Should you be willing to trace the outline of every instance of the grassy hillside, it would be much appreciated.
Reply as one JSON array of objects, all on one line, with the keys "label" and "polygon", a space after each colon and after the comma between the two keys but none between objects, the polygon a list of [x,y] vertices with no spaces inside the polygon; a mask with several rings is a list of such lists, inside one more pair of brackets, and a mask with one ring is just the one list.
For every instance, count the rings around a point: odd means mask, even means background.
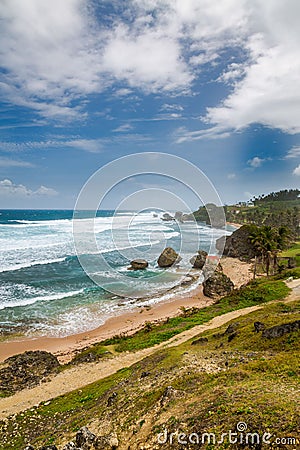
[{"label": "grassy hillside", "polygon": [[[30,409],[1,423],[0,436],[0,450],[22,450],[27,442],[38,446],[54,443],[59,446],[71,439],[81,426],[87,426],[98,435],[116,432],[119,440],[119,449],[154,449],[189,448],[176,443],[157,444],[158,434],[167,429],[169,433],[215,433],[218,440],[223,432],[234,431],[238,422],[247,423],[249,432],[262,434],[267,431],[273,438],[298,438],[299,420],[299,408],[297,394],[299,375],[299,330],[274,339],[266,339],[254,330],[254,321],[263,322],[266,327],[300,320],[300,302],[285,303],[279,302],[272,304],[264,303],[263,309],[239,318],[217,329],[207,331],[197,338],[175,347],[154,352],[151,356],[129,368],[125,368],[105,379]],[[283,297],[282,284],[268,281],[268,299]],[[201,448],[211,449],[240,448],[236,444],[230,445],[226,441],[222,444],[208,444],[207,439]],[[136,334],[131,342],[143,341],[143,334]],[[182,317],[182,323],[188,324],[191,317]],[[266,300],[266,290],[261,296],[261,302]],[[229,304],[228,296],[221,304]],[[198,311],[193,319],[199,320]],[[260,447],[251,448],[271,448],[267,445]],[[234,302],[246,302],[240,298]],[[297,448],[296,444],[285,448]],[[130,340],[124,339],[127,347]],[[153,333],[144,329],[143,333]]]}]

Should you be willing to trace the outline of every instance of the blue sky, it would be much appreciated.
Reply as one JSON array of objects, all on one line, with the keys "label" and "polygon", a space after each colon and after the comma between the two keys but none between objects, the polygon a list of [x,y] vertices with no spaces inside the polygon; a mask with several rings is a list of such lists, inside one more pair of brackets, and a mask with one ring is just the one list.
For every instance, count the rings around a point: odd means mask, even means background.
[{"label": "blue sky", "polygon": [[154,151],[170,153],[185,158],[196,165],[211,179],[224,203],[248,200],[253,195],[281,189],[300,187],[300,31],[298,22],[300,7],[298,0],[221,0],[217,2],[205,0],[1,0],[1,73],[0,203],[0,208],[72,208],[85,181],[99,168],[116,158],[134,153]]}]

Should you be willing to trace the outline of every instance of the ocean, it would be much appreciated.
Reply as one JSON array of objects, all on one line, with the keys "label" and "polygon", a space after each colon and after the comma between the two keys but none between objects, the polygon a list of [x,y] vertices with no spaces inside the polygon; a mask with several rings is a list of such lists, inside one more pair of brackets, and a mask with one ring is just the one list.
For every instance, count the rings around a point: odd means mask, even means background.
[{"label": "ocean", "polygon": [[[216,255],[215,240],[222,235],[231,233],[233,229],[216,230],[202,224],[169,222],[162,221],[162,215],[160,211],[146,210],[138,214],[130,211],[98,211],[95,219],[88,210],[75,212],[75,220],[84,230],[86,221],[93,220],[95,233],[96,247],[94,252],[84,252],[84,245],[80,247],[80,256],[74,244],[73,231],[73,210],[0,210],[0,331],[2,336],[19,335],[60,337],[94,329],[104,323],[109,317],[120,314],[142,305],[150,305],[163,299],[180,294],[183,290],[195,288],[195,284],[185,288],[181,286],[182,277],[191,269],[190,259],[199,248],[208,251],[210,255]],[[157,259],[160,253],[166,246],[171,246],[183,256],[179,267],[166,270],[157,267]],[[146,271],[127,271],[131,259],[143,258],[150,262]],[[88,275],[81,265],[88,268]]]}]

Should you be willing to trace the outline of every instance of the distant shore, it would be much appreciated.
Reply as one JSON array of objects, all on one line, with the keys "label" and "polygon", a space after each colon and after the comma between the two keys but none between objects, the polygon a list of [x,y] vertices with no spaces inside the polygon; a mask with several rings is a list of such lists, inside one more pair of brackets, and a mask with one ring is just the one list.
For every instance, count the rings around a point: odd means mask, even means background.
[{"label": "distant shore", "polygon": [[[177,297],[156,304],[150,307],[147,306],[138,308],[131,312],[109,318],[103,325],[91,331],[73,335],[62,338],[50,338],[46,337],[36,338],[21,338],[18,340],[9,340],[0,343],[0,362],[16,354],[31,350],[45,350],[55,354],[61,362],[67,362],[71,360],[77,350],[122,333],[132,334],[139,329],[147,322],[152,322],[164,320],[169,317],[173,317],[180,314],[180,307],[190,308],[193,307],[202,308],[213,303],[213,300],[203,295],[201,284],[191,292],[184,293]],[[224,273],[229,276],[237,288],[249,281],[252,277],[251,270],[251,264],[246,263],[234,258],[222,257],[221,262]]]}]

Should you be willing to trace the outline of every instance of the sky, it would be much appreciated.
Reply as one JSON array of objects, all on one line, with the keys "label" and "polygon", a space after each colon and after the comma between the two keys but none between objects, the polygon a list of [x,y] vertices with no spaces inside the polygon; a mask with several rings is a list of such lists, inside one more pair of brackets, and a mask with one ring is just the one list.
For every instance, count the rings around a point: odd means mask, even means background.
[{"label": "sky", "polygon": [[[246,201],[255,195],[282,189],[300,187],[300,2],[296,0],[112,0],[0,0],[1,28],[0,50],[1,56],[0,107],[0,208],[73,208],[81,188],[94,172],[117,158],[141,152],[162,152],[184,158],[194,164],[211,180],[224,204]],[[143,180],[133,179],[129,190],[124,189],[122,195],[129,195],[142,184],[150,189],[172,184],[168,179],[158,184],[157,176]],[[114,208],[119,195],[110,195],[104,206]],[[197,207],[197,199],[192,199],[193,206]]]}]

